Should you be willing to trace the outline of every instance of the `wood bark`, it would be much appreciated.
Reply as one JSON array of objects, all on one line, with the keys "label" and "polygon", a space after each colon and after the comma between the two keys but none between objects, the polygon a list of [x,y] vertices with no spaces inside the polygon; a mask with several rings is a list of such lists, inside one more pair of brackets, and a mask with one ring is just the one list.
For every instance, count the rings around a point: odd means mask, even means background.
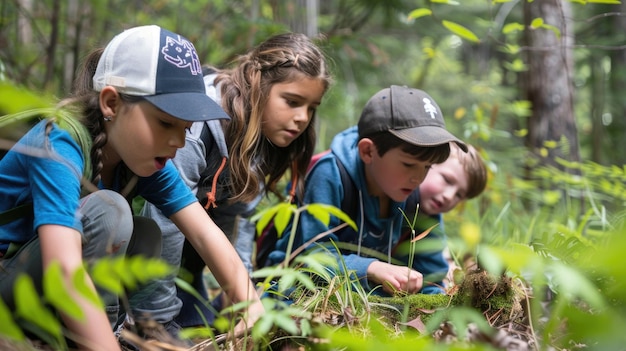
[{"label": "wood bark", "polygon": [[[622,165],[626,164],[626,146],[626,139],[624,135],[626,132],[626,101],[623,94],[626,84],[626,49],[614,50],[610,52],[611,71],[609,75],[610,99],[609,113],[603,121],[602,128],[605,128],[607,137],[603,146],[603,152],[608,160],[608,164]],[[618,33],[622,35],[622,41],[626,35],[626,6],[626,2],[622,1],[621,5],[615,5],[617,13],[622,14],[613,18],[613,25],[614,33]]]},{"label": "wood bark", "polygon": [[[532,114],[528,120],[527,148],[538,157],[540,164],[554,166],[562,170],[554,160],[560,158],[570,161],[580,161],[577,128],[574,117],[573,104],[574,100],[572,47],[573,39],[570,2],[563,0],[540,0],[542,1],[525,2],[524,8],[526,56],[528,70],[522,80],[523,84],[522,93],[532,104]],[[542,18],[545,24],[555,27],[558,32],[543,27],[531,28],[530,23],[537,18]],[[555,141],[558,146],[552,147],[545,141]]]}]

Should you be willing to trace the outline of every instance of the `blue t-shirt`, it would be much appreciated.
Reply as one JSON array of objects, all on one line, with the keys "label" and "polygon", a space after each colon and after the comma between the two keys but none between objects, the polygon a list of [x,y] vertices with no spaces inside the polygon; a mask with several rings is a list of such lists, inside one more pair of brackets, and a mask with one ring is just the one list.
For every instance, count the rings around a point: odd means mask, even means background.
[{"label": "blue t-shirt", "polygon": [[[45,131],[46,122],[44,119],[26,133],[0,161],[0,213],[27,203],[32,203],[34,216],[25,216],[4,225],[0,225],[0,253],[5,253],[10,243],[25,243],[36,235],[37,228],[42,225],[51,224],[66,226],[82,232],[82,224],[77,214],[81,190],[80,181],[82,177],[84,162],[83,153],[80,147],[67,131],[60,128],[55,124],[46,138]],[[183,182],[174,166],[168,161],[163,169],[148,177],[139,177],[135,193],[156,205],[167,217],[196,201],[195,196]]]}]

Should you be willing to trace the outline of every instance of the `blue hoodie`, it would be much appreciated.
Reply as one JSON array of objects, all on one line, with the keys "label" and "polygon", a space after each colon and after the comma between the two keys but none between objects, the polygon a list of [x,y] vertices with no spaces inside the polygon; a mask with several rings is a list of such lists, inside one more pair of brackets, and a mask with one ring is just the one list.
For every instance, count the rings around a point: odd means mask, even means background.
[{"label": "blue hoodie", "polygon": [[[359,156],[357,145],[358,141],[358,132],[356,126],[343,131],[334,138],[331,144],[331,152],[319,159],[307,175],[305,192],[302,204],[322,203],[334,206],[340,209],[344,195],[344,186],[355,186],[353,193],[358,203],[358,218],[353,218],[358,228],[358,233],[348,227],[328,235],[317,241],[327,243],[332,240],[339,245],[347,270],[355,272],[362,286],[369,292],[372,288],[366,279],[368,266],[382,255],[385,262],[401,265],[407,265],[407,255],[398,255],[394,250],[400,241],[405,221],[400,209],[404,210],[406,202],[392,202],[390,205],[393,210],[388,218],[380,218],[379,198],[368,193],[365,179],[363,163]],[[439,243],[438,248],[415,256],[413,267],[424,275],[427,280],[443,287],[442,280],[448,269],[448,265],[443,256],[444,238],[441,231],[438,235],[432,235]],[[341,224],[340,220],[332,215],[328,227],[304,211],[299,220],[299,225],[294,242],[293,249],[297,248],[317,235]],[[276,250],[270,253],[268,260],[272,265],[284,261],[289,235],[284,235],[276,242]],[[337,161],[341,162],[352,180],[352,184],[342,184]],[[423,288],[421,293],[439,293],[443,292],[439,287],[430,285]],[[342,243],[352,243],[352,250],[341,247]],[[378,252],[378,258],[371,257],[368,252],[372,250]],[[381,289],[376,289],[374,293],[385,294]],[[435,220],[441,224],[441,216],[436,216]],[[433,272],[437,276],[436,280],[432,279]],[[288,228],[284,233],[290,233]],[[312,244],[311,248],[318,247]]]}]

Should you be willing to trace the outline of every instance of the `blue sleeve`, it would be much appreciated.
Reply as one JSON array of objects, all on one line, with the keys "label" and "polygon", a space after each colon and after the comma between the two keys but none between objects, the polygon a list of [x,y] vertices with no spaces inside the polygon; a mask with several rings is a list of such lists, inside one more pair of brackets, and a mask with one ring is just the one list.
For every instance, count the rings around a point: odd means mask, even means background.
[{"label": "blue sleeve", "polygon": [[138,181],[137,190],[138,194],[147,201],[153,204],[168,217],[189,205],[197,201],[196,197],[188,186],[183,181],[171,160],[166,163],[164,168],[149,177],[142,178]]},{"label": "blue sleeve", "polygon": [[4,157],[0,163],[0,212],[25,204],[32,203],[34,216],[25,216],[0,227],[1,250],[5,250],[9,242],[24,243],[34,236],[39,226],[48,224],[61,225],[82,231],[82,225],[76,214],[79,206],[80,188],[83,166],[83,157],[81,148],[68,133],[54,125],[47,138],[45,134],[45,121],[41,121],[28,132]]},{"label": "blue sleeve", "polygon": [[44,135],[29,134],[25,141],[36,149],[40,145],[38,150],[45,154],[21,157],[22,166],[27,168],[28,180],[32,195],[35,216],[33,224],[34,232],[40,226],[46,224],[56,224],[82,231],[82,225],[76,215],[79,206],[80,192],[83,164],[83,157],[81,148],[68,133],[55,127],[50,133],[48,137],[50,149],[46,150],[43,145]]},{"label": "blue sleeve", "polygon": [[[320,203],[333,206],[341,209],[344,193],[344,185],[341,181],[341,175],[334,156],[328,156],[320,159],[311,170],[307,177],[304,198],[300,205]],[[293,247],[294,250],[318,235],[340,225],[342,221],[331,215],[328,227],[306,211],[301,213],[297,230],[295,235]],[[368,266],[376,259],[364,257],[354,254],[346,254],[341,257],[345,263],[347,271],[355,271],[362,284],[367,288],[366,278]],[[278,264],[284,260],[288,244],[291,227],[288,225],[283,236],[277,241],[276,250],[269,255],[270,264]],[[315,241],[320,243],[328,249],[330,253],[338,255],[329,241],[344,242],[340,234],[333,232]],[[312,244],[308,249],[315,248],[317,244]],[[340,271],[344,271],[340,263]]]}]

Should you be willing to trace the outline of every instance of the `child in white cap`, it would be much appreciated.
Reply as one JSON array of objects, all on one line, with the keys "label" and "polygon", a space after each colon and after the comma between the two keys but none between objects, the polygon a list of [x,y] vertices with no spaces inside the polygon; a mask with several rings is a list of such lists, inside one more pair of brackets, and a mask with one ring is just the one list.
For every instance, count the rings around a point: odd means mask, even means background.
[{"label": "child in white cap", "polygon": [[[181,178],[170,160],[185,143],[185,133],[193,122],[228,118],[225,112],[206,95],[200,63],[193,44],[183,37],[157,26],[142,26],[127,30],[113,38],[104,50],[96,50],[86,60],[72,96],[61,103],[58,111],[33,127],[0,161],[0,295],[5,304],[14,309],[19,296],[14,295],[13,286],[18,275],[25,274],[31,277],[37,288],[41,290],[43,271],[54,264],[59,264],[65,281],[64,288],[83,311],[82,319],[61,312],[61,317],[78,347],[83,350],[120,350],[110,326],[118,316],[117,296],[103,289],[98,289],[109,314],[109,321],[103,308],[95,305],[82,296],[72,282],[72,276],[83,264],[108,256],[142,254],[159,258],[161,247],[161,232],[152,220],[133,216],[129,202],[134,196],[140,196],[157,207],[172,220],[200,254],[233,301],[251,301],[245,323],[251,323],[262,313],[263,309],[247,271],[230,242],[211,219]],[[93,281],[86,275],[86,284],[93,288]]]}]

